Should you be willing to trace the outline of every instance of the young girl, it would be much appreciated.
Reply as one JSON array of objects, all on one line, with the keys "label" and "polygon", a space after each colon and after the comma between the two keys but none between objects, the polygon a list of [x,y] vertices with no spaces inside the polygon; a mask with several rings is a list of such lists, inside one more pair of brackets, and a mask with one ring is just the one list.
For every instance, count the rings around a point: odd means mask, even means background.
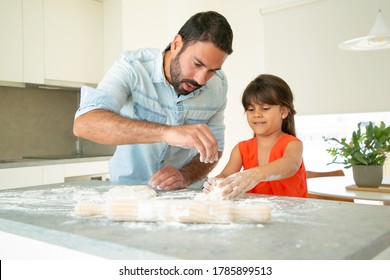
[{"label": "young girl", "polygon": [[[286,196],[307,197],[306,172],[302,158],[303,146],[301,141],[296,138],[294,116],[293,95],[287,83],[278,76],[264,74],[259,76],[248,85],[242,96],[242,103],[246,113],[248,123],[254,132],[254,138],[240,142],[233,148],[229,161],[220,174],[204,183],[204,192],[209,193],[216,185],[216,178],[226,178],[217,185],[224,188],[223,195],[230,200],[243,192],[251,193]],[[245,170],[240,172],[242,166]]]}]

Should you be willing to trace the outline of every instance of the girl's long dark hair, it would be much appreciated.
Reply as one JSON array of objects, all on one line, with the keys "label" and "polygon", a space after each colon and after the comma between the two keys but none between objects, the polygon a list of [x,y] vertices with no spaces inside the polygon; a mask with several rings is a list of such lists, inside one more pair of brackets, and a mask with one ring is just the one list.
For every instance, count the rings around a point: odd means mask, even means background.
[{"label": "girl's long dark hair", "polygon": [[248,85],[245,90],[242,97],[242,104],[246,112],[250,104],[258,104],[279,105],[288,109],[288,116],[283,120],[282,127],[283,132],[291,135],[296,136],[295,123],[294,116],[296,113],[293,103],[293,94],[288,84],[284,80],[279,77],[273,75],[267,74],[262,74],[257,77],[252,81]]}]

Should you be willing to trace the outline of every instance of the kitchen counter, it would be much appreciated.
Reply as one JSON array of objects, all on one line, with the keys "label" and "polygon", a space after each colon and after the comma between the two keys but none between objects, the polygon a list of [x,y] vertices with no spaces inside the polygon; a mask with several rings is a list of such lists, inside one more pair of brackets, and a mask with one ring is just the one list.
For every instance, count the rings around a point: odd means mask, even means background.
[{"label": "kitchen counter", "polygon": [[[371,259],[390,246],[390,207],[384,206],[362,205],[344,202],[256,195],[243,195],[239,202],[259,203],[270,206],[272,210],[272,217],[270,222],[263,225],[237,224],[224,225],[220,224],[141,223],[131,222],[116,222],[103,218],[79,217],[73,214],[74,205],[79,201],[102,199],[101,194],[116,185],[110,182],[96,181],[85,181],[6,190],[0,191],[0,230],[5,232],[46,242],[107,259],[276,259]],[[162,199],[181,199],[194,197],[199,191],[195,190],[183,190],[168,192],[158,192]]]}]

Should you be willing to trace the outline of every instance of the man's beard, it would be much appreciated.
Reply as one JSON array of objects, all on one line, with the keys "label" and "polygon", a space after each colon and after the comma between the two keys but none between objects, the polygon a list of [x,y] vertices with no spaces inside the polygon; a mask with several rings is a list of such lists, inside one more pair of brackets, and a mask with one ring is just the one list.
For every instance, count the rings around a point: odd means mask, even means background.
[{"label": "man's beard", "polygon": [[[188,79],[182,79],[182,73],[181,68],[179,62],[180,56],[180,52],[176,57],[171,60],[170,69],[171,78],[173,87],[179,96],[182,95],[187,95],[193,91],[201,87],[196,81]],[[185,90],[182,85],[183,83],[187,83],[194,86],[196,88],[190,91]]]}]

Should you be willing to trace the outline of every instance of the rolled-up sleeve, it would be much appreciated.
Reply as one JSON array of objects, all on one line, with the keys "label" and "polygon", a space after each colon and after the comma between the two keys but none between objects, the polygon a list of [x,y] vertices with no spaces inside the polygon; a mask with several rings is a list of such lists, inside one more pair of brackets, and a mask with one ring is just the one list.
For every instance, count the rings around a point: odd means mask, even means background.
[{"label": "rolled-up sleeve", "polygon": [[88,112],[97,109],[102,109],[117,113],[119,113],[129,95],[131,95],[131,88],[128,81],[131,79],[131,73],[126,66],[126,62],[120,60],[111,67],[97,87],[95,88],[88,86],[81,87],[80,105],[75,115],[75,118]]}]

